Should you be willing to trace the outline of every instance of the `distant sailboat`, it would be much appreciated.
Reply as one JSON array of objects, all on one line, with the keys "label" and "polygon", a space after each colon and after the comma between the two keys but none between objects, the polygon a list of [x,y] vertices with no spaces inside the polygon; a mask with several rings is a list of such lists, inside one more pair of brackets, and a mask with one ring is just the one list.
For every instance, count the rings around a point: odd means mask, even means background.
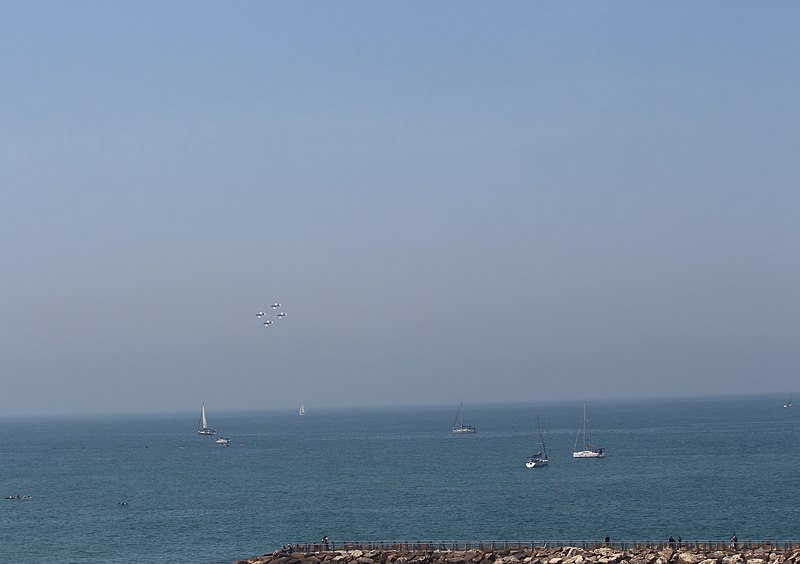
[{"label": "distant sailboat", "polygon": [[789,393],[789,397],[788,401],[784,403],[783,407],[785,408],[789,408],[793,407],[792,400],[792,393],[790,388]]},{"label": "distant sailboat", "polygon": [[[462,434],[471,433],[476,433],[476,427],[469,425],[464,425],[463,422],[463,401],[462,401],[453,424],[452,433]],[[457,427],[456,423],[459,423]]]},{"label": "distant sailboat", "polygon": [[207,421],[206,419],[204,403],[203,403],[201,408],[201,412],[198,434],[205,435],[215,435],[215,430],[208,427]]},{"label": "distant sailboat", "polygon": [[[604,458],[605,452],[603,448],[598,448],[594,447],[588,443],[588,437],[586,431],[586,403],[584,401],[584,404],[582,427],[579,427],[574,449],[573,454],[573,458]],[[582,434],[583,436],[583,449],[578,451],[578,442]]]},{"label": "distant sailboat", "polygon": [[532,468],[539,467],[547,465],[549,461],[547,455],[542,432],[538,416],[537,417],[537,425],[540,437],[541,450],[529,457],[526,461],[526,468]]},{"label": "distant sailboat", "polygon": [[215,440],[215,443],[224,446],[228,446],[229,442],[230,444],[230,438],[221,436]]},{"label": "distant sailboat", "polygon": [[300,416],[304,416],[306,415],[305,411],[304,406],[305,405],[301,404],[299,410],[299,414]]}]

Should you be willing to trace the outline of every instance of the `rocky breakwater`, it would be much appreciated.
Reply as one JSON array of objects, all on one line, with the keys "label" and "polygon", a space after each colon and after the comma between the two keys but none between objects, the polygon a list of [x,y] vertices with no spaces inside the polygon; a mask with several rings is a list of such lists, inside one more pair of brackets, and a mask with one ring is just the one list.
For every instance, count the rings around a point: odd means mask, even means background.
[{"label": "rocky breakwater", "polygon": [[424,550],[410,551],[386,549],[376,550],[353,550],[281,553],[260,556],[235,562],[238,564],[785,564],[800,564],[800,548],[785,549],[766,546],[747,548],[718,550],[698,548],[646,547],[642,546],[621,550],[607,547],[591,548],[570,547],[505,549],[492,551],[475,549],[462,551],[452,550]]}]

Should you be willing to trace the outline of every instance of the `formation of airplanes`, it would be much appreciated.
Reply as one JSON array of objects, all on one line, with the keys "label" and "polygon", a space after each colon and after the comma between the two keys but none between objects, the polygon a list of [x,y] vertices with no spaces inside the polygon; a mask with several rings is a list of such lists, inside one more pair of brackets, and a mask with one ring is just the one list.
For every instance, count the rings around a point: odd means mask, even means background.
[{"label": "formation of airplanes", "polygon": [[[265,327],[273,324],[274,323],[272,319],[267,318],[267,314],[263,311],[258,311],[256,314],[257,319],[261,320],[263,319],[262,323]],[[280,303],[276,301],[269,307],[274,311],[282,307]],[[279,319],[286,317],[287,314],[281,310],[276,313],[275,317]]]}]

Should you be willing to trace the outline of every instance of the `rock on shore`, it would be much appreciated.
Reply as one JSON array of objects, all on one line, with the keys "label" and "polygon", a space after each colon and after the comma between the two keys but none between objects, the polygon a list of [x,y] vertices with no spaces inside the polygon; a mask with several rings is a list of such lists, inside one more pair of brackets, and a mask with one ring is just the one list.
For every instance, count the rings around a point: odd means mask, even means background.
[{"label": "rock on shore", "polygon": [[749,548],[717,550],[692,548],[677,549],[668,547],[636,547],[623,550],[605,547],[587,549],[575,547],[502,549],[491,551],[476,549],[462,551],[454,550],[429,550],[409,551],[385,549],[377,550],[352,550],[309,552],[296,552],[289,554],[270,554],[239,561],[235,564],[800,564],[800,548],[787,549],[765,546],[757,548]]}]

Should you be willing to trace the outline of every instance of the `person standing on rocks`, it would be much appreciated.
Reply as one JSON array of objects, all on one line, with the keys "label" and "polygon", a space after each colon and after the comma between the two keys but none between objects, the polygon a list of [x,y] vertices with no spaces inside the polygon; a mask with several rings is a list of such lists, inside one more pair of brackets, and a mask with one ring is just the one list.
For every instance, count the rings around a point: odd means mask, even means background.
[{"label": "person standing on rocks", "polygon": [[732,549],[735,550],[737,549],[737,545],[738,541],[737,535],[734,533],[731,539],[730,544]]},{"label": "person standing on rocks", "polygon": [[327,535],[324,535],[321,541],[324,552],[328,550],[329,543],[329,540]]}]

